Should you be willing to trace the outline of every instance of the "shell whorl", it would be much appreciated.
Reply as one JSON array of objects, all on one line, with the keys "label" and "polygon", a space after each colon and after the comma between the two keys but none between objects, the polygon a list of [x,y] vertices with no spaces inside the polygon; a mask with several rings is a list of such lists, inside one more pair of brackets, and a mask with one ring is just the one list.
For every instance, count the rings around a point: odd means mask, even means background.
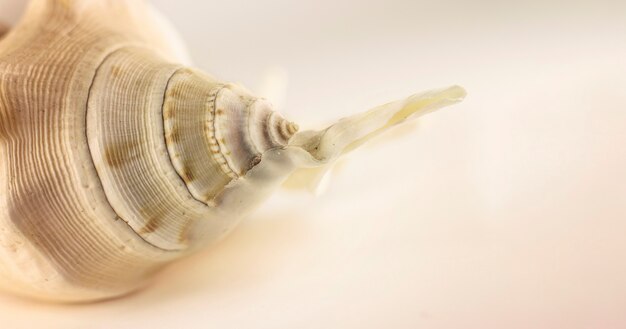
[{"label": "shell whorl", "polygon": [[177,71],[171,78],[165,95],[163,115],[167,148],[175,169],[195,198],[206,203],[212,203],[214,199],[231,180],[240,178],[260,161],[264,152],[270,149],[285,147],[297,129],[295,125],[274,112],[267,101],[253,97],[235,84],[223,84],[201,73],[186,69]]},{"label": "shell whorl", "polygon": [[87,115],[87,134],[90,150],[107,199],[120,218],[127,222],[141,237],[153,245],[166,250],[184,250],[221,231],[214,228],[208,232],[195,228],[200,222],[221,221],[215,210],[215,198],[233,181],[242,177],[261,160],[263,153],[272,148],[284,148],[295,131],[294,126],[272,110],[266,101],[255,98],[236,85],[222,83],[210,77],[190,69],[166,62],[151,50],[138,47],[125,47],[110,54],[100,66],[90,91]]}]

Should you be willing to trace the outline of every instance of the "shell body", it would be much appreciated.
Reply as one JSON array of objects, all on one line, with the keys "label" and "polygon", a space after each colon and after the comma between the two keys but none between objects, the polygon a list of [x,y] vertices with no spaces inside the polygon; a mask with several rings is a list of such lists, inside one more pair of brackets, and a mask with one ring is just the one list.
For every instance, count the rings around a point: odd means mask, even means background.
[{"label": "shell body", "polygon": [[273,111],[269,103],[232,84],[225,83],[182,64],[186,62],[148,6],[140,1],[34,0],[20,23],[0,41],[0,284],[17,293],[50,300],[77,301],[97,300],[120,295],[141,287],[151,275],[167,264],[223,237],[244,216],[299,168],[326,168],[340,155],[374,135],[415,113],[449,104],[463,97],[459,87],[418,96],[345,119],[323,130],[297,132],[298,127]]}]

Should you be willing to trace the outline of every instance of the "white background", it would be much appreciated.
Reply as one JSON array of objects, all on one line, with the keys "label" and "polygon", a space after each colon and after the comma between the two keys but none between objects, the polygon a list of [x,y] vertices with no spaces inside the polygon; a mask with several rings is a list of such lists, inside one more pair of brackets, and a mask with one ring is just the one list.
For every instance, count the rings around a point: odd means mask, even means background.
[{"label": "white background", "polygon": [[[178,28],[197,66],[225,80],[240,82],[259,93],[267,72],[287,72],[289,85],[281,111],[306,128],[423,90],[458,83],[469,91],[465,102],[422,118],[417,126],[400,128],[401,138],[388,143],[380,142],[353,154],[333,179],[327,192],[317,199],[303,193],[278,193],[222,243],[168,269],[147,289],[126,298],[95,305],[69,306],[43,304],[0,295],[0,321],[2,328],[566,328],[625,328],[626,318],[626,1],[418,1],[412,0],[220,1],[153,1]],[[2,19],[12,15],[0,7]]]}]

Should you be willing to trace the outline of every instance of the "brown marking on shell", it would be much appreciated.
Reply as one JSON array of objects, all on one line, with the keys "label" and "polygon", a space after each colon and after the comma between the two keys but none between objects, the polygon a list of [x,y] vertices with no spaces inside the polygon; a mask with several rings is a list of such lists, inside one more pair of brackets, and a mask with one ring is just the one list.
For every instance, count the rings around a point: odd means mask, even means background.
[{"label": "brown marking on shell", "polygon": [[187,183],[188,183],[192,182],[195,178],[191,171],[187,168],[183,168],[181,172],[182,179]]},{"label": "brown marking on shell", "polygon": [[180,141],[181,136],[179,130],[173,130],[169,135],[168,137],[171,141],[172,142],[176,143]]},{"label": "brown marking on shell", "polygon": [[123,69],[121,67],[116,65],[117,66],[113,66],[111,70],[111,75],[114,77],[118,77],[122,75],[122,73]]},{"label": "brown marking on shell", "polygon": [[146,224],[142,227],[139,231],[140,234],[151,233],[155,231],[160,225],[161,227],[162,218],[158,216],[156,216],[147,220]]},{"label": "brown marking on shell", "polygon": [[5,138],[10,136],[12,130],[16,128],[18,124],[19,120],[15,112],[13,111],[5,111],[9,107],[4,106],[4,99],[0,99],[0,138]]},{"label": "brown marking on shell", "polygon": [[168,99],[169,97],[174,98],[179,98],[181,95],[180,91],[176,88],[170,88],[172,89],[168,90],[167,95]]},{"label": "brown marking on shell", "polygon": [[[139,234],[151,233],[155,231],[163,222],[163,220],[168,211],[162,208],[157,208],[158,211],[154,214],[147,220],[145,225],[139,230]],[[143,215],[150,213],[142,208],[141,213]]]},{"label": "brown marking on shell", "polygon": [[0,23],[0,40],[10,29],[11,28],[7,25],[3,23]]},{"label": "brown marking on shell", "polygon": [[105,160],[108,165],[116,168],[126,163],[132,158],[132,154],[136,147],[136,144],[129,142],[124,142],[122,143],[117,143],[109,145],[105,148],[105,152],[104,156]]},{"label": "brown marking on shell", "polygon": [[[8,212],[13,223],[20,231],[25,233],[23,237],[40,248],[41,253],[53,261],[53,265],[60,274],[79,281],[81,277],[81,269],[85,266],[93,265],[80,251],[72,248],[66,249],[71,258],[75,259],[71,266],[67,266],[64,255],[59,254],[58,250],[64,250],[63,245],[68,242],[61,239],[50,239],[46,238],[50,232],[57,232],[63,228],[59,226],[58,221],[40,220],[40,214],[54,213],[50,210],[51,204],[46,198],[45,191],[36,185],[32,185],[25,188],[23,195],[29,197],[15,197],[8,208]],[[101,255],[95,254],[96,257]],[[33,207],[34,204],[38,206]]]},{"label": "brown marking on shell", "polygon": [[[11,95],[11,90],[10,86],[16,82],[18,76],[14,75],[14,76],[3,77],[0,81],[0,138],[7,137],[11,135],[13,131],[18,131],[20,125],[23,120],[20,115],[22,112],[21,108],[24,106],[20,103],[20,99]],[[18,109],[17,111],[11,109]]]},{"label": "brown marking on shell", "polygon": [[186,223],[186,224],[183,228],[179,233],[178,238],[178,242],[182,244],[187,244],[188,242],[189,231],[191,230],[192,224],[191,226],[192,222],[190,221]]},{"label": "brown marking on shell", "polygon": [[168,120],[173,118],[174,116],[174,112],[169,105],[170,101],[168,100],[167,100],[163,107],[163,115],[165,120]]}]

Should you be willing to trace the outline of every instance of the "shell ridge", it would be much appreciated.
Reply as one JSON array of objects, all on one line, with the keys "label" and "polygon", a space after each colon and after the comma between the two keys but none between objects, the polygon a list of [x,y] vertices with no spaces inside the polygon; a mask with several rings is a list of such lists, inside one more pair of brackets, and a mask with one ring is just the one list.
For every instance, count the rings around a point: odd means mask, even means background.
[{"label": "shell ridge", "polygon": [[[246,123],[247,128],[246,126],[247,135],[246,137],[249,142],[249,144],[253,147],[257,154],[261,154],[262,150],[258,144],[257,146],[257,142],[253,136],[252,129],[251,129],[254,122],[253,120],[257,111],[257,109],[253,106],[258,100],[259,99],[254,99],[256,100],[251,101],[248,106],[249,113],[248,114],[248,119]],[[263,155],[258,155],[261,156]]]},{"label": "shell ridge", "polygon": [[209,113],[209,122],[212,144],[212,150],[213,158],[220,164],[220,168],[224,170],[227,175],[234,179],[238,179],[240,177],[238,174],[229,162],[224,153],[224,146],[220,145],[220,141],[216,138],[216,133],[218,129],[217,122],[217,115],[219,115],[217,107],[217,102],[219,94],[223,91],[228,89],[228,85],[224,85],[217,90],[215,94],[215,98],[210,102],[211,107]]},{"label": "shell ridge", "polygon": [[[212,206],[206,202],[198,198],[194,195],[185,181],[182,174],[173,162],[173,155],[168,146],[165,149],[167,153],[169,162],[187,191],[192,198],[201,203],[204,204],[210,208],[212,208]],[[161,107],[162,123],[164,132],[167,131],[165,124],[166,121],[164,108],[166,103],[167,93],[170,87],[172,80],[176,74],[182,71],[189,70],[183,67],[174,71],[172,75],[168,79],[163,96]],[[165,134],[163,134],[163,137],[165,145],[168,145],[167,139]],[[220,91],[223,86],[218,88],[216,95]],[[211,102],[211,100],[208,101]]]},{"label": "shell ridge", "polygon": [[[85,105],[85,136],[86,140],[89,140],[88,131],[88,122],[89,102],[91,98],[94,83],[102,67],[111,56],[118,52],[128,48],[143,47],[133,43],[128,43],[112,49],[104,56],[96,68],[87,93],[87,101]],[[147,244],[155,248],[164,252],[178,252],[183,251],[180,249],[166,249],[158,246],[150,242],[131,226],[128,220],[124,219],[114,207],[106,193],[103,193],[105,199],[118,218],[137,236]],[[91,158],[91,163],[93,166],[98,180],[102,185],[101,174],[98,168],[95,164],[94,155],[88,142],[87,144],[87,150]]]}]

